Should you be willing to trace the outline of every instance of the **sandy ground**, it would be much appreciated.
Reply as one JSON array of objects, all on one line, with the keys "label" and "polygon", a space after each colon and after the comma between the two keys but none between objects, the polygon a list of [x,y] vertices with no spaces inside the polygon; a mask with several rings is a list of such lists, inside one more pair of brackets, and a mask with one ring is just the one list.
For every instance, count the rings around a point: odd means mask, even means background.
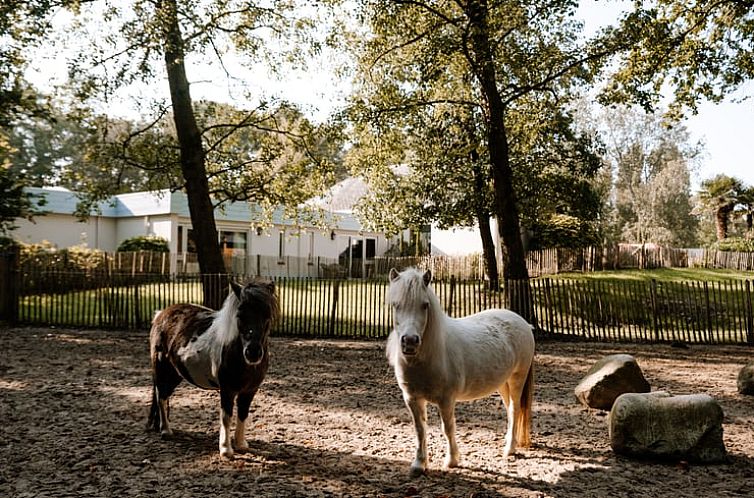
[{"label": "sandy ground", "polygon": [[[413,427],[383,353],[384,342],[274,339],[271,370],[252,406],[254,412],[247,433],[251,451],[227,461],[218,454],[218,395],[182,384],[172,401],[173,441],[144,430],[150,392],[147,333],[135,333],[29,328],[0,329],[0,497],[131,496],[187,497],[192,496],[425,496],[430,497],[557,496],[599,497],[640,496],[754,496],[754,398],[736,394],[736,375],[743,364],[754,358],[754,350],[741,347],[701,347],[680,350],[664,346],[539,342],[532,447],[506,466],[501,458],[505,422],[498,397],[457,405],[458,435],[463,466],[450,472],[440,470],[444,447],[436,410],[430,409],[429,443],[432,462],[428,475],[412,480],[408,478],[408,464],[413,455]],[[634,354],[653,388],[677,394],[708,393],[719,401],[725,413],[724,438],[730,456],[727,464],[705,466],[636,461],[614,455],[609,447],[606,412],[584,409],[575,400],[572,389],[598,357],[619,352]]]}]

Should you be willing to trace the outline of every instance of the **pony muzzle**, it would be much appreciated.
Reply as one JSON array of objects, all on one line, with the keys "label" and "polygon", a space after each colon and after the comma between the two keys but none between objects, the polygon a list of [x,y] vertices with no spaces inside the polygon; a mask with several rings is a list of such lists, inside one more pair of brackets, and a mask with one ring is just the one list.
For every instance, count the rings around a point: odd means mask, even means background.
[{"label": "pony muzzle", "polygon": [[243,353],[244,359],[247,364],[252,366],[256,365],[260,363],[264,357],[264,350],[260,345],[256,344],[249,344],[244,348]]},{"label": "pony muzzle", "polygon": [[404,355],[411,356],[416,355],[418,351],[421,340],[420,335],[412,334],[406,334],[401,336],[401,349]]}]

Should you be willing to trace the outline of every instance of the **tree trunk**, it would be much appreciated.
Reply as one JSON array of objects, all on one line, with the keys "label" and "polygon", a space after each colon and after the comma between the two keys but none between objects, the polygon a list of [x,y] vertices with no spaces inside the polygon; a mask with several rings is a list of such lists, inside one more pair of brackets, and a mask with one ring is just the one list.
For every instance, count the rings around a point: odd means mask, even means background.
[{"label": "tree trunk", "polygon": [[495,251],[495,246],[490,227],[490,217],[484,201],[485,196],[484,193],[485,187],[484,182],[484,178],[478,163],[479,158],[476,150],[472,150],[471,159],[473,163],[473,168],[475,197],[476,201],[475,206],[476,216],[482,243],[484,264],[485,272],[489,281],[489,288],[495,290],[499,289],[499,276]]},{"label": "tree trunk", "polygon": [[[485,101],[487,140],[493,179],[495,212],[498,222],[498,228],[502,241],[502,253],[503,275],[505,280],[528,281],[528,274],[520,229],[520,225],[516,194],[513,185],[513,174],[510,162],[505,123],[505,106],[497,86],[497,80],[489,36],[488,17],[488,8],[486,0],[470,0],[466,6],[466,12],[471,25],[471,44],[475,58],[473,70],[479,82]],[[509,306],[533,324],[530,296],[530,289],[528,285],[505,285],[509,292]]]},{"label": "tree trunk", "polygon": [[722,240],[727,237],[728,227],[728,217],[733,208],[722,207],[717,210],[716,215],[716,230],[717,240]]},{"label": "tree trunk", "polygon": [[214,215],[214,207],[210,198],[201,133],[197,125],[184,64],[185,58],[184,43],[178,22],[176,0],[163,0],[158,3],[158,14],[163,27],[164,53],[170,91],[173,114],[180,150],[180,162],[185,184],[189,208],[200,271],[203,276],[203,287],[204,305],[214,309],[219,309],[225,296],[227,287],[227,277],[211,277],[211,275],[224,275],[226,271],[219,245]]}]

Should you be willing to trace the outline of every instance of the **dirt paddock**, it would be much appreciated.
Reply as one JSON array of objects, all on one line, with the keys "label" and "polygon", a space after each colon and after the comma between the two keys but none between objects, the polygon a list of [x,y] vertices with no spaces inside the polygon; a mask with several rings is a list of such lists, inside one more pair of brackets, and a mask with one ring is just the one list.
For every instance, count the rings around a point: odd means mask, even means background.
[{"label": "dirt paddock", "polygon": [[[457,406],[458,436],[462,459],[461,467],[447,472],[440,470],[444,448],[436,410],[430,409],[429,447],[432,460],[429,474],[411,481],[407,476],[414,443],[413,427],[383,353],[384,342],[371,342],[273,339],[271,370],[255,400],[247,435],[251,451],[227,461],[218,454],[218,395],[182,384],[172,401],[171,419],[176,438],[166,441],[144,429],[150,396],[147,333],[89,331],[43,328],[0,328],[0,497],[143,496],[177,497],[198,496],[428,496],[488,497],[497,496],[657,496],[752,496],[754,485],[754,398],[736,394],[736,376],[741,366],[754,357],[752,348],[695,346],[685,350],[663,346],[542,342],[538,346],[532,447],[505,466],[501,459],[505,423],[500,401],[495,397]],[[603,355],[626,351],[636,357],[653,389],[680,394],[707,392],[719,401],[725,413],[724,436],[730,463],[706,466],[634,461],[614,455],[609,447],[606,412],[583,409],[576,402],[572,390],[591,364]]]}]

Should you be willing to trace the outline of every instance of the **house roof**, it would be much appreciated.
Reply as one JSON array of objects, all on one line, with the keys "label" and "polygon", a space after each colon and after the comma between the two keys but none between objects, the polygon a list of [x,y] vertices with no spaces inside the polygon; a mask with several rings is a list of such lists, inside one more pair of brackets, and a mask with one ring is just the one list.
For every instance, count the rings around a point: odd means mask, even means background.
[{"label": "house roof", "polygon": [[324,195],[312,198],[305,203],[308,205],[315,206],[333,212],[346,212],[351,213],[356,203],[368,192],[368,184],[360,177],[349,177],[330,188]]},{"label": "house roof", "polygon": [[[188,199],[185,193],[161,190],[154,192],[139,192],[115,195],[110,200],[98,203],[92,214],[106,217],[121,218],[140,216],[168,215],[173,214],[183,217],[190,218]],[[39,208],[50,213],[74,215],[79,198],[76,192],[59,188],[40,188],[32,187],[25,189],[36,196],[45,198],[45,203]],[[215,210],[215,220],[250,223],[261,220],[261,208],[257,205],[245,202],[231,202]],[[343,230],[360,231],[363,227],[350,212],[326,213],[324,217],[328,225]],[[283,207],[278,207],[273,214],[272,223],[276,225],[293,226],[297,224],[295,220],[286,216]]]}]

